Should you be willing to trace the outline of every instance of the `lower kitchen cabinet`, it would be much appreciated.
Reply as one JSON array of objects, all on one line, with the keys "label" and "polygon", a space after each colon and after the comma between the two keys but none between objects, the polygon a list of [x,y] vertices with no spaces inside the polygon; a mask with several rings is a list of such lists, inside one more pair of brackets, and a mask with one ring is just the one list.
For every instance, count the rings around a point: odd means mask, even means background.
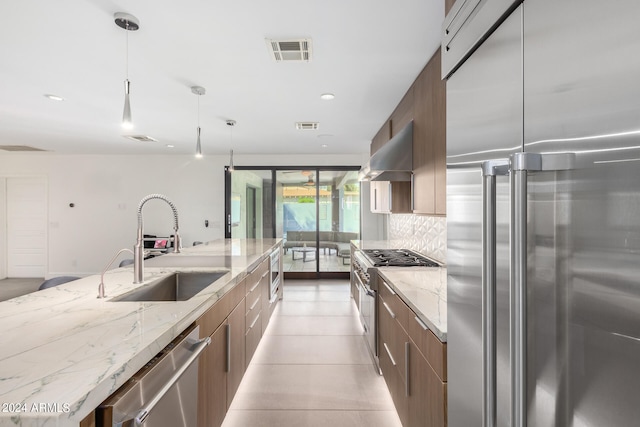
[{"label": "lower kitchen cabinet", "polygon": [[211,342],[205,351],[203,351],[199,359],[198,384],[198,427],[212,427],[221,425],[227,412],[227,374],[226,370],[227,356],[227,332],[226,323],[219,326],[211,336]]},{"label": "lower kitchen cabinet", "polygon": [[407,426],[446,426],[446,383],[442,382],[413,342],[409,340],[408,350],[409,372],[408,421]]},{"label": "lower kitchen cabinet", "polygon": [[[200,328],[200,338],[211,337],[211,343],[201,354],[198,361],[198,427],[215,427],[221,425],[244,372],[244,321],[245,303],[244,294],[245,286],[243,280],[226,294],[195,322]],[[236,360],[240,363],[232,363]]]},{"label": "lower kitchen cabinet", "polygon": [[415,314],[401,299],[382,278],[379,278],[378,309],[379,317],[378,324],[379,360],[381,369],[403,426],[408,427],[443,427],[447,425],[446,410],[446,345],[441,343],[417,318]]},{"label": "lower kitchen cabinet", "polygon": [[233,310],[227,319],[228,349],[228,356],[226,361],[228,374],[227,377],[227,409],[229,408],[244,375],[245,371],[245,300],[243,299],[239,305]]}]

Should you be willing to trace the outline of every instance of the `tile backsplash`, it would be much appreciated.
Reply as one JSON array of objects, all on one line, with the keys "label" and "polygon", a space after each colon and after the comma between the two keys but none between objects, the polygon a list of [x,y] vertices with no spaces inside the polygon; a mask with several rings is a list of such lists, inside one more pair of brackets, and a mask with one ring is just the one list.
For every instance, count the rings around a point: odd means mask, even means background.
[{"label": "tile backsplash", "polygon": [[394,247],[401,247],[414,250],[442,262],[446,262],[447,238],[446,231],[446,217],[439,217],[423,215],[409,214],[391,214],[389,220],[389,240]]}]

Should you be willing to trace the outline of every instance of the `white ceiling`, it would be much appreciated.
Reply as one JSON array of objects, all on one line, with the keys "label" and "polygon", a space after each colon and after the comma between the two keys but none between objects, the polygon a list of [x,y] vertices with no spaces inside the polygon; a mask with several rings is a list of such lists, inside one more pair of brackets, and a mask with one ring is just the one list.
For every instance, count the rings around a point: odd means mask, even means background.
[{"label": "white ceiling", "polygon": [[[206,87],[206,94],[200,98],[200,122],[204,154],[226,154],[231,147],[238,154],[358,154],[368,151],[368,143],[438,47],[441,22],[444,17],[444,0],[297,0],[234,0],[230,1],[196,0],[116,0],[7,0],[0,3],[0,11],[5,18],[0,29],[0,145],[27,145],[64,154],[187,154],[194,153],[197,121],[197,98],[189,88],[195,85]],[[114,24],[113,13],[126,12],[138,17],[141,30],[129,33],[129,78],[131,82],[131,105],[135,129],[129,133],[152,136],[160,142],[135,142],[122,137],[126,133],[120,126],[124,100],[125,58],[125,31]],[[312,38],[313,58],[309,63],[276,63],[269,55],[264,38]],[[301,131],[294,128],[295,121],[320,122],[319,131]],[[43,94],[54,94],[66,98],[63,102],[48,100]],[[227,119],[237,120],[232,141]],[[320,100],[321,93],[335,93],[334,101]]]}]

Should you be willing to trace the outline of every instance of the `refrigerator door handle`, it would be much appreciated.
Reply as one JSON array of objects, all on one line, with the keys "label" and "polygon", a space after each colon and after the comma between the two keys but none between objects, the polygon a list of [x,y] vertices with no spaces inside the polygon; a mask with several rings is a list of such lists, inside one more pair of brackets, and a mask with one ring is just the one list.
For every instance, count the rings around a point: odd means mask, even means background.
[{"label": "refrigerator door handle", "polygon": [[483,257],[482,272],[482,324],[483,368],[482,372],[483,390],[483,427],[495,427],[497,423],[497,395],[496,334],[496,182],[497,176],[509,175],[510,162],[506,159],[486,161],[482,163],[483,187],[483,226],[482,253]]},{"label": "refrigerator door handle", "polygon": [[511,155],[511,222],[510,263],[511,267],[510,288],[510,322],[511,384],[512,406],[511,411],[512,427],[526,427],[528,418],[527,411],[527,234],[527,211],[528,189],[528,172],[569,170],[575,168],[577,156],[573,153],[545,154],[522,152]]}]

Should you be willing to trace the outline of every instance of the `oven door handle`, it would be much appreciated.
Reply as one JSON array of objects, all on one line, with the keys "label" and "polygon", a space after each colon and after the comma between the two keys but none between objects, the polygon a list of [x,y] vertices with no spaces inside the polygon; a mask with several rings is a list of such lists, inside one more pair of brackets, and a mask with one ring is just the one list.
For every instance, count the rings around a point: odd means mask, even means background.
[{"label": "oven door handle", "polygon": [[374,297],[374,299],[376,295],[375,292],[370,289],[366,287],[365,286],[365,291],[367,296]]},{"label": "oven door handle", "polygon": [[196,346],[191,355],[177,371],[173,375],[162,388],[150,401],[148,405],[139,411],[134,420],[136,427],[142,426],[146,419],[157,404],[186,371],[190,367],[193,362],[197,360],[200,355],[211,342],[211,338],[209,336],[198,341]]}]

